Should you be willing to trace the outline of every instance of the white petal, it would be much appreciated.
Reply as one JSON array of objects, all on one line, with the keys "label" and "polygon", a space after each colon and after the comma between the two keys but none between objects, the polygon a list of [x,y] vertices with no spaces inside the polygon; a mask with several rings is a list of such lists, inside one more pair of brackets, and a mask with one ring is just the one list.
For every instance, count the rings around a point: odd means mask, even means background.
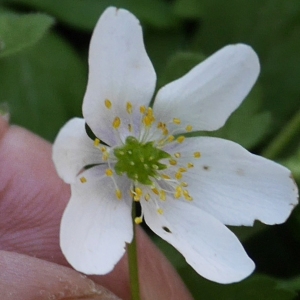
[{"label": "white petal", "polygon": [[60,243],[62,251],[69,263],[77,270],[86,274],[105,274],[110,272],[123,255],[125,251],[126,243],[130,243],[133,235],[131,213],[131,202],[128,191],[129,189],[129,182],[125,180],[119,181],[118,187],[123,191],[123,199],[118,200],[115,195],[115,187],[111,178],[106,177],[101,180],[96,180],[95,173],[101,174],[101,168],[103,172],[103,166],[99,166],[88,170],[83,174],[87,180],[86,184],[79,182],[75,184],[71,185],[72,196],[63,215],[60,233]]},{"label": "white petal", "polygon": [[[236,143],[222,139],[206,137],[201,137],[197,138],[188,138],[180,150],[182,154],[181,164],[190,161],[194,162],[194,167],[184,174],[184,181],[188,181],[190,194],[194,199],[193,204],[214,216],[223,223],[229,225],[252,225],[256,219],[268,224],[278,224],[283,222],[287,219],[297,202],[298,192],[295,184],[288,169],[274,162],[259,156],[252,154]],[[198,159],[190,159],[194,151],[199,151],[202,157]]]},{"label": "white petal", "polygon": [[260,69],[258,58],[255,52],[249,46],[242,44],[226,46],[195,67],[184,76],[168,84],[158,91],[154,105],[154,111],[157,119],[166,123],[174,118],[180,118],[183,125],[192,125],[194,130],[215,130],[223,126],[229,116],[240,104],[249,92],[256,80]]},{"label": "white petal", "polygon": [[93,142],[88,136],[85,130],[85,120],[78,118],[73,118],[64,125],[59,132],[53,145],[53,160],[56,168],[59,175],[65,182],[69,183],[74,182],[75,178],[79,171],[81,171],[83,167],[92,164],[96,164],[101,162],[102,160],[100,151],[94,147]]},{"label": "white petal", "polygon": [[142,206],[146,222],[153,231],[176,248],[185,258],[188,263],[201,275],[207,279],[221,283],[229,283],[239,281],[251,274],[254,268],[254,263],[247,255],[242,246],[234,234],[220,222],[208,214],[193,206],[189,203],[184,203],[178,200],[171,199],[167,199],[166,202],[161,202],[160,205],[164,212],[162,215],[157,212],[153,201],[142,201]]},{"label": "white petal", "polygon": [[[126,102],[132,102],[134,110],[132,119],[140,119],[139,106],[149,104],[155,88],[156,76],[155,72],[145,50],[143,40],[141,27],[138,20],[130,13],[126,10],[109,7],[101,16],[94,30],[90,45],[89,58],[89,74],[88,83],[83,105],[83,114],[88,124],[97,136],[111,146],[116,145],[118,141],[116,137],[112,132],[112,122],[116,116],[121,117],[121,136],[128,136],[128,124],[131,123],[131,117],[126,111]],[[111,100],[112,106],[110,110],[105,107],[105,99]]]}]

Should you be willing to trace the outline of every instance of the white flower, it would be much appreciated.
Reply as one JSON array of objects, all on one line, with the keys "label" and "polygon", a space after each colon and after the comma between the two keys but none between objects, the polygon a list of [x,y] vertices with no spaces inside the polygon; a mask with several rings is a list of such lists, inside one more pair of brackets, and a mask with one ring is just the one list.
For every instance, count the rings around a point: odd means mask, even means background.
[{"label": "white flower", "polygon": [[[222,283],[228,283],[238,281],[249,275],[254,269],[254,264],[236,237],[225,225],[251,225],[257,219],[267,224],[276,224],[284,222],[297,202],[297,190],[289,170],[273,162],[250,153],[234,142],[208,137],[184,138],[183,133],[196,130],[215,130],[223,126],[228,117],[240,104],[255,82],[259,72],[259,61],[254,51],[247,45],[239,44],[225,47],[194,68],[183,77],[163,87],[157,94],[152,109],[148,107],[155,88],[156,74],[144,48],[141,28],[137,19],[128,11],[111,7],[104,12],[97,24],[92,37],[89,55],[89,79],[83,105],[84,119],[75,118],[69,121],[60,131],[53,147],[53,157],[58,173],[71,187],[71,198],[62,218],[60,238],[62,251],[71,265],[76,269],[87,274],[104,274],[111,271],[124,253],[126,243],[130,243],[133,237],[131,210],[133,199],[141,204],[142,215],[135,220],[137,224],[143,219],[153,231],[180,251],[190,265],[200,274],[208,279]],[[97,137],[94,141],[88,137],[85,128],[85,121]]]}]

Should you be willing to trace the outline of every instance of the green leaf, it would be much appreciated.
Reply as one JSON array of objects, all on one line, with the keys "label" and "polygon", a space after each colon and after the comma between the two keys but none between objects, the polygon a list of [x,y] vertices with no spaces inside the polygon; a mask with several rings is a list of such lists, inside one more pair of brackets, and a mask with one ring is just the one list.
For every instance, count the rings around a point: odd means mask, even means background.
[{"label": "green leaf", "polygon": [[294,292],[296,292],[300,291],[300,276],[298,276],[287,280],[283,280],[278,282],[278,287],[280,288]]},{"label": "green leaf", "polygon": [[73,27],[86,30],[93,30],[94,27],[98,19],[102,13],[107,7],[112,6],[128,9],[138,17],[141,21],[146,23],[155,27],[162,27],[166,28],[174,25],[174,19],[169,9],[168,10],[169,5],[166,3],[159,0],[141,0],[137,1],[133,0],[74,0],[42,0],[4,0],[4,3],[21,3],[36,8],[36,9],[45,11]]},{"label": "green leaf", "polygon": [[179,16],[183,18],[196,19],[202,17],[203,13],[203,1],[195,0],[176,0],[174,4],[174,13]]},{"label": "green leaf", "polygon": [[290,157],[287,159],[283,161],[280,162],[292,171],[293,176],[298,183],[300,183],[300,147],[299,147],[295,154]]},{"label": "green leaf", "polygon": [[36,14],[18,15],[10,13],[5,13],[0,15],[0,58],[3,57],[14,54],[34,45],[36,43],[42,38],[50,27],[54,22],[53,18],[47,15],[43,14]]},{"label": "green leaf", "polygon": [[165,254],[184,280],[187,286],[193,295],[194,299],[199,300],[205,299],[214,300],[252,300],[256,299],[271,300],[291,300],[296,295],[293,288],[285,286],[285,282],[267,276],[253,275],[246,279],[238,283],[225,285],[212,282],[205,279],[195,272],[186,262],[183,256],[169,244],[156,236],[155,235],[152,239],[159,248]]},{"label": "green leaf", "polygon": [[74,51],[64,40],[53,34],[49,34],[33,47],[17,55],[0,60],[0,89],[1,101],[6,102],[8,104],[12,122],[23,126],[50,140],[53,140],[61,126],[70,118],[75,115],[81,115],[81,105],[87,76],[85,66]]},{"label": "green leaf", "polygon": [[146,49],[149,56],[153,64],[157,74],[157,78],[160,79],[168,61],[169,57],[180,50],[181,50],[184,38],[182,32],[178,30],[168,30],[164,31],[160,30],[151,30],[146,31],[144,36]]},{"label": "green leaf", "polygon": [[159,86],[162,86],[183,76],[195,66],[201,62],[205,59],[204,55],[200,53],[186,52],[178,52],[171,56],[168,61],[166,66],[162,74],[159,79]]},{"label": "green leaf", "polygon": [[221,300],[252,300],[256,299],[271,300],[292,300],[297,295],[295,292],[281,288],[277,280],[267,276],[258,275],[254,275],[238,283],[223,285],[208,281],[202,278],[189,267],[179,270],[180,275],[185,279],[185,282],[196,300],[200,299]]},{"label": "green leaf", "polygon": [[240,144],[244,147],[248,149],[252,148],[262,141],[265,136],[269,133],[271,122],[271,114],[268,112],[261,112],[260,110],[262,99],[261,90],[256,86],[251,92],[238,109],[231,115],[226,123],[223,127],[216,131],[212,132],[194,132],[186,135],[189,136],[197,136],[201,135],[218,137],[226,139],[231,140]]},{"label": "green leaf", "polygon": [[300,64],[300,42],[299,38],[300,30],[300,0],[255,0],[251,1],[245,0],[217,0],[213,1],[207,0],[202,0],[203,6],[202,25],[194,41],[193,46],[195,50],[201,46],[208,55],[227,44],[244,42],[251,45],[258,54],[261,62],[261,71],[260,82],[264,91],[264,96],[263,107],[272,113],[273,118],[273,122],[271,130],[275,134],[285,123],[299,106],[300,82],[300,68],[296,67]]}]

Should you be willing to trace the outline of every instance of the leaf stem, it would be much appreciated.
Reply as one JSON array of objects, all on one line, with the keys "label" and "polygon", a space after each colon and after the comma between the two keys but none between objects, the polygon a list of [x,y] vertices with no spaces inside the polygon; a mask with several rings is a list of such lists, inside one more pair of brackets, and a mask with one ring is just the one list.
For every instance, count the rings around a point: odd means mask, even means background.
[{"label": "leaf stem", "polygon": [[279,154],[281,154],[286,147],[294,137],[299,132],[300,128],[300,110],[298,110],[298,111],[294,116],[272,141],[266,149],[262,152],[262,156],[266,157],[267,158],[272,159],[276,158]]},{"label": "leaf stem", "polygon": [[140,292],[139,285],[138,268],[137,251],[136,230],[136,225],[134,221],[136,214],[136,206],[134,201],[133,200],[132,207],[132,211],[133,229],[134,227],[133,239],[131,243],[127,245],[127,249],[129,268],[130,283],[131,291],[131,299],[134,300],[140,300]]}]

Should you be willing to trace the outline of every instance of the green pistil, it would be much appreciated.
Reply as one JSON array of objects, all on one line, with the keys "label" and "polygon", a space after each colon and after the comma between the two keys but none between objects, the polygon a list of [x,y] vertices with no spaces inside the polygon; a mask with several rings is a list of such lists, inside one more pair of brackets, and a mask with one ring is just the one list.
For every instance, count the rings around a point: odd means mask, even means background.
[{"label": "green pistil", "polygon": [[167,168],[166,165],[159,162],[161,159],[170,158],[170,155],[164,151],[157,148],[153,145],[153,142],[147,142],[143,144],[138,141],[134,136],[127,137],[124,145],[120,147],[114,149],[114,154],[118,160],[115,166],[115,170],[118,175],[126,173],[129,178],[142,184],[151,185],[152,183],[151,177],[153,178],[157,177],[157,171],[162,170]]}]

